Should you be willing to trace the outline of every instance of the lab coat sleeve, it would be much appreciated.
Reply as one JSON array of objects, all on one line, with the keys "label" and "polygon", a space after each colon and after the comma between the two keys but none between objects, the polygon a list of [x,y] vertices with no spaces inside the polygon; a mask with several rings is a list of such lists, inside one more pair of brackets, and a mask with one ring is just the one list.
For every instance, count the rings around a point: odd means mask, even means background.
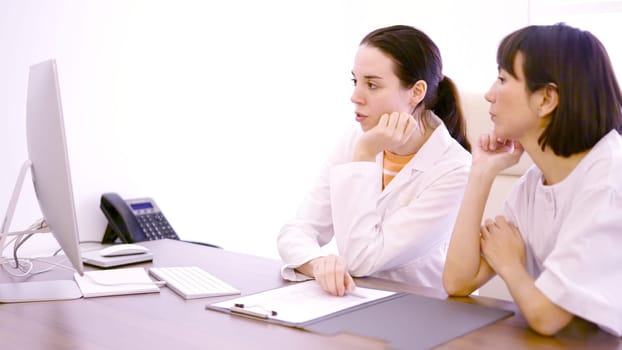
[{"label": "lab coat sleeve", "polygon": [[284,225],[278,234],[277,243],[279,253],[284,263],[281,270],[282,277],[287,280],[298,281],[309,279],[309,277],[296,272],[295,268],[315,258],[326,255],[326,253],[320,248],[332,240],[334,234],[331,213],[331,203],[328,174],[330,168],[337,164],[345,162],[350,159],[349,151],[356,138],[356,130],[345,135],[343,139],[338,143],[329,157],[313,187],[301,204],[295,218]]},{"label": "lab coat sleeve", "polygon": [[391,202],[390,209],[379,206],[380,184],[376,185],[381,177],[377,163],[357,162],[339,165],[333,168],[330,174],[330,184],[335,234],[339,251],[348,261],[350,273],[355,276],[367,276],[376,272],[394,268],[424,256],[434,247],[448,242],[451,234],[467,180],[469,166],[463,162],[447,162],[428,171],[417,174],[410,185],[393,193],[391,198],[384,198]]}]

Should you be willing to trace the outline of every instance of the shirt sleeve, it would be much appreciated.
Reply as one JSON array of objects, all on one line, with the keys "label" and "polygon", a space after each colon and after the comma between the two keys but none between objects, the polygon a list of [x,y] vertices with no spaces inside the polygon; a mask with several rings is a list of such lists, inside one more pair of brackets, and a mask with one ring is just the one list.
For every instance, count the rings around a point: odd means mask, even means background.
[{"label": "shirt sleeve", "polygon": [[598,324],[605,330],[617,336],[622,336],[622,300],[619,296],[622,285],[622,255],[617,251],[622,244],[622,195],[610,187],[601,187],[587,192],[576,200],[571,213],[562,226],[558,239],[552,251],[543,262],[544,269],[536,281],[536,287],[553,302],[573,314]]}]

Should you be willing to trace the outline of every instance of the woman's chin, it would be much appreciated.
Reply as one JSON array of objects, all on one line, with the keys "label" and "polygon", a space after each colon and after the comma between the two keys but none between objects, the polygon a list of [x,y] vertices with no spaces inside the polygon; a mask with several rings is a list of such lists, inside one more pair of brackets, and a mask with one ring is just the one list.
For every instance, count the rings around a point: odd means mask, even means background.
[{"label": "woman's chin", "polygon": [[365,132],[369,131],[372,127],[366,125],[362,123],[360,123],[361,130],[364,132]]},{"label": "woman's chin", "polygon": [[495,126],[492,131],[493,135],[497,138],[507,139],[510,138],[511,140],[511,137],[509,137],[508,133],[507,133],[501,128],[499,128]]}]

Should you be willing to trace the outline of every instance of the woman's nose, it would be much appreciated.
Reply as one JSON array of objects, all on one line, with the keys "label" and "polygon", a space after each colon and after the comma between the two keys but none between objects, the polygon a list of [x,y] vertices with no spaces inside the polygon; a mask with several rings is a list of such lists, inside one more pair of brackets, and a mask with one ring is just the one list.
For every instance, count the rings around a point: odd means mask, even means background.
[{"label": "woman's nose", "polygon": [[484,96],[485,100],[489,102],[489,103],[493,103],[494,99],[493,88],[494,90],[494,83],[487,92],[486,92]]},{"label": "woman's nose", "polygon": [[356,86],[353,90],[351,97],[351,102],[355,104],[363,104],[364,101],[358,89]]}]

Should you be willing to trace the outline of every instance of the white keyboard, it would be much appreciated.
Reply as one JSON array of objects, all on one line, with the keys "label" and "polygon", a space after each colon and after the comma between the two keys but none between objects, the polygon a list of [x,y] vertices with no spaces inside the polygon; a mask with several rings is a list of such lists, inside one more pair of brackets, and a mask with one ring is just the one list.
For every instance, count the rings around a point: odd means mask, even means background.
[{"label": "white keyboard", "polygon": [[185,299],[192,299],[217,296],[240,294],[239,290],[207,272],[203,269],[195,266],[189,266],[185,267],[155,267],[149,268],[149,272],[156,278],[162,281],[165,281],[167,286]]}]

